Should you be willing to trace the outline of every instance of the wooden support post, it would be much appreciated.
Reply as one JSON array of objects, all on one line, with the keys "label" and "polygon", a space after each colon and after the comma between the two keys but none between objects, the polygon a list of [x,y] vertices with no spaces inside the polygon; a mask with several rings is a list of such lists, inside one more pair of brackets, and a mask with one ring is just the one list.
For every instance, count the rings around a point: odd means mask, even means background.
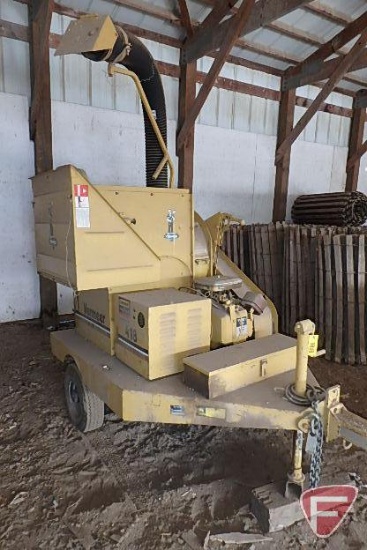
[{"label": "wooden support post", "polygon": [[[30,38],[31,97],[30,122],[30,131],[34,144],[36,174],[53,169],[52,139],[51,104],[49,52],[49,36],[54,0],[31,0],[29,4]],[[58,322],[57,293],[56,282],[40,277],[41,314],[45,326],[56,326]]]},{"label": "wooden support post", "polygon": [[[222,46],[216,57],[204,82],[178,134],[177,141],[177,148],[181,150],[186,140],[189,132],[193,126],[225,62],[227,57],[235,43],[246,22],[250,16],[255,0],[243,0],[238,12],[230,19],[230,24],[227,29],[227,33],[223,41]],[[184,56],[183,50],[181,55]]]},{"label": "wooden support post", "polygon": [[[182,127],[195,100],[196,94],[196,76],[197,71],[196,62],[186,64],[181,64],[180,69],[179,94],[178,127],[178,134]],[[192,190],[194,165],[194,148],[195,126],[196,125],[192,124],[185,142],[181,148],[177,147],[178,165],[178,187],[180,187]]]},{"label": "wooden support post", "polygon": [[[286,216],[290,166],[291,152],[291,147],[290,145],[283,157],[276,163],[276,171],[274,195],[273,210],[273,222],[284,221]],[[277,149],[281,143],[283,143],[290,134],[293,128],[296,96],[296,90],[282,91],[280,100],[279,109],[277,140]]]},{"label": "wooden support post", "polygon": [[365,141],[358,150],[348,161],[347,165],[347,169],[351,168],[355,163],[356,162],[360,160],[363,155],[367,152],[367,141]]},{"label": "wooden support post", "polygon": [[[184,62],[181,49],[180,63],[178,115],[177,136],[181,129],[195,100],[196,91],[197,66],[196,62],[188,64]],[[180,149],[176,144],[176,148],[178,159],[178,187],[188,189],[192,192],[193,182],[194,160],[194,147],[195,129],[193,124],[186,142]],[[186,0],[179,0],[180,14],[186,30],[186,40],[192,36],[194,32]]]},{"label": "wooden support post", "polygon": [[[363,90],[358,93],[353,103],[353,114],[349,138],[349,145],[348,156],[346,185],[345,189],[347,192],[356,191],[358,186],[358,182],[360,167],[360,157],[354,158],[362,146],[363,142],[365,122],[366,122],[366,107],[360,106],[359,98],[363,95],[364,97],[367,91]],[[353,158],[354,162],[350,163]]]}]

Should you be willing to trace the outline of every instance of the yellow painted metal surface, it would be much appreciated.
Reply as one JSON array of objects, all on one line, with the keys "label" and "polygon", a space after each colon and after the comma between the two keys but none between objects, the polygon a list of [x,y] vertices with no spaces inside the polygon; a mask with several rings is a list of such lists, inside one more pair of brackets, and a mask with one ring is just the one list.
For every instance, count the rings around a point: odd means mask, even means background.
[{"label": "yellow painted metal surface", "polygon": [[173,189],[175,178],[174,165],[169,153],[164,139],[162,135],[153,112],[151,108],[140,80],[137,74],[123,67],[112,64],[109,65],[108,74],[111,76],[118,74],[132,78],[143,106],[157,139],[162,151],[162,159],[153,175],[153,179],[157,179],[166,165],[168,166],[170,174],[169,181],[169,187]]},{"label": "yellow painted metal surface", "polygon": [[[205,221],[195,212],[195,261],[194,268],[195,278],[205,277],[214,274],[226,275],[231,277],[235,276],[241,279],[243,282],[241,289],[236,289],[236,293],[242,297],[249,291],[257,293],[263,294],[262,290],[258,287],[225,255],[223,251],[218,248],[222,243],[224,233],[229,224],[225,224],[225,219],[233,219],[229,214],[218,213]],[[254,315],[254,334],[255,338],[261,338],[278,332],[278,317],[276,309],[271,300],[265,296],[268,307],[262,315]]]},{"label": "yellow painted metal surface", "polygon": [[[110,356],[78,335],[74,329],[51,333],[51,343],[53,354],[62,361],[71,356],[78,365],[84,383],[94,392],[118,415],[124,420],[187,424],[196,424],[233,427],[296,430],[302,417],[312,411],[291,404],[284,399],[284,387],[293,381],[294,373],[288,372],[266,379],[261,382],[214,399],[207,399],[185,386],[180,374],[153,381],[146,380],[116,358]],[[309,372],[309,384],[316,384],[314,377]]]},{"label": "yellow painted metal surface", "polygon": [[319,339],[319,335],[313,334],[314,335],[310,335],[309,340],[308,353],[309,357],[313,357],[313,358],[318,356],[318,349]]},{"label": "yellow painted metal surface", "polygon": [[196,279],[213,275],[213,268],[214,250],[211,235],[204,221],[196,211],[194,215],[194,278]]},{"label": "yellow painted metal surface", "polygon": [[307,391],[307,373],[308,367],[309,345],[310,336],[314,334],[315,330],[315,325],[312,321],[308,319],[296,323],[295,328],[295,332],[297,335],[297,350],[296,359],[295,382],[294,390],[296,394],[302,397],[306,397]]},{"label": "yellow painted metal surface", "polygon": [[[198,246],[194,253],[192,197],[188,191],[179,189],[161,189],[92,185],[84,172],[71,165],[33,177],[38,271],[44,276],[72,287],[80,293],[77,299],[76,330],[51,334],[52,351],[61,361],[71,358],[76,362],[84,383],[123,419],[172,423],[297,430],[311,410],[297,407],[284,399],[284,387],[293,382],[296,347],[278,333],[277,312],[269,299],[263,313],[252,316],[255,340],[206,354],[202,352],[209,348],[211,328],[211,301],[194,297],[181,301],[168,287],[192,287],[194,275],[202,277],[218,274],[239,276],[242,281],[240,297],[248,290],[261,292],[220,250],[225,230],[234,218],[228,214],[216,214],[205,223],[197,216]],[[109,17],[87,16],[70,25],[56,54],[76,53],[105,50],[110,55],[117,37],[116,28]],[[341,404],[331,405],[332,395],[329,391],[327,401],[318,405],[326,420],[328,438],[344,430],[346,439],[357,443],[366,440],[367,423],[345,410]],[[213,328],[217,344],[233,341],[233,323],[237,320],[234,309],[229,308],[225,317],[214,316]],[[184,356],[188,371],[206,380],[208,399],[188,388],[179,374]],[[163,157],[156,169],[156,178],[167,162],[171,168],[171,188],[173,184],[173,166],[159,130],[156,136],[162,147]],[[140,291],[155,288],[166,297],[166,303],[157,303],[151,298],[144,302],[149,293]],[[122,72],[134,78],[144,105],[146,100],[136,75],[110,65],[109,73]],[[302,385],[317,383],[308,371],[306,358],[302,370]],[[295,459],[295,471],[301,470],[301,452]],[[157,125],[147,104],[148,115],[156,131]],[[118,61],[130,52],[128,42]],[[186,354],[201,352],[191,360]]]},{"label": "yellow painted metal surface", "polygon": [[[217,273],[229,276],[236,276],[242,279],[243,283],[242,288],[235,291],[242,297],[249,290],[253,292],[263,294],[263,292],[226,256],[222,250],[218,250]],[[278,317],[276,309],[271,300],[266,295],[267,309],[260,315],[254,315],[254,330],[255,338],[258,339],[278,332]]]},{"label": "yellow painted metal surface", "polygon": [[183,371],[183,358],[190,355],[210,350],[211,322],[211,300],[174,289],[160,289],[148,291],[120,294],[117,301],[115,315],[117,326],[116,356],[144,377],[151,380],[174,374]]},{"label": "yellow painted metal surface", "polygon": [[95,15],[91,14],[71,22],[62,38],[58,47],[54,55],[77,54],[94,51],[110,50],[116,42],[117,34],[114,23],[109,16]]},{"label": "yellow painted metal surface", "polygon": [[252,316],[248,314],[247,309],[239,308],[232,304],[227,308],[215,306],[212,307],[212,347],[217,347],[221,345],[226,345],[240,343],[252,337],[253,333],[253,323]]},{"label": "yellow painted metal surface", "polygon": [[285,372],[294,371],[296,356],[296,340],[280,334],[275,334],[258,340],[254,340],[189,357],[184,360],[185,368],[185,377],[186,383],[209,398],[213,398],[253,384],[259,383],[264,379],[278,375]]},{"label": "yellow painted metal surface", "polygon": [[115,352],[115,347],[114,340],[110,338],[110,333],[109,329],[106,329],[75,312],[75,324],[77,332],[84,338],[89,341],[93,343],[101,349],[113,356]]},{"label": "yellow painted metal surface", "polygon": [[113,304],[117,301],[117,294],[110,294],[107,289],[97,289],[99,290],[82,291],[78,293],[75,299],[75,315],[76,329],[79,334],[111,355],[115,354],[115,341],[116,335]]},{"label": "yellow painted metal surface", "polygon": [[[133,290],[158,285],[162,287],[191,285],[193,266],[193,222],[192,197],[187,190],[112,186],[95,186],[90,183],[85,173],[70,165],[33,177],[35,205],[37,268],[42,275],[80,291],[109,287]],[[167,216],[169,210],[175,211],[175,230],[179,237],[173,241],[165,237],[168,227]]]}]

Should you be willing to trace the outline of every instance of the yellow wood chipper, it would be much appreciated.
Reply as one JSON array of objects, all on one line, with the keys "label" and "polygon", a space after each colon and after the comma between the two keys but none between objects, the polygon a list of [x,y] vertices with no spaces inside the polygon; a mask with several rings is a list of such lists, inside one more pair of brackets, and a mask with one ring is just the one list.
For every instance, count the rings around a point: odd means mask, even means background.
[{"label": "yellow wood chipper", "polygon": [[147,186],[142,187],[91,184],[84,170],[68,165],[33,177],[38,272],[43,276],[75,290],[75,328],[51,333],[52,351],[57,358],[66,363],[65,394],[71,421],[84,432],[102,427],[106,406],[123,420],[294,431],[293,464],[288,480],[301,487],[303,483],[302,460],[304,433],[316,438],[312,459],[315,479],[320,466],[322,440],[331,441],[340,437],[366,449],[367,422],[346,410],[340,402],[340,386],[321,390],[308,368],[308,355],[315,331],[315,325],[309,320],[297,322],[295,339],[279,334],[276,309],[262,291],[220,251],[224,233],[231,223],[242,223],[227,214],[218,214],[205,221],[194,213],[193,196],[189,190],[173,187],[173,165],[166,147],[166,119],[163,87],[154,59],[138,39],[114,24],[109,17],[88,16],[71,23],[59,47],[58,54],[79,53],[92,60],[108,62],[110,78],[119,73],[134,80],[144,109]]}]

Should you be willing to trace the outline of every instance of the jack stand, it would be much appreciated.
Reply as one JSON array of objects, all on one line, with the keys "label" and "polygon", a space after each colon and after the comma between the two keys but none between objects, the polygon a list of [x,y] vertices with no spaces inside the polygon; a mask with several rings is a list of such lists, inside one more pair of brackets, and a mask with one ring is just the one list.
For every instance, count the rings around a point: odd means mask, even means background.
[{"label": "jack stand", "polygon": [[285,498],[290,498],[295,497],[299,499],[302,493],[305,479],[302,469],[303,447],[304,434],[301,430],[297,430],[294,434],[293,439],[293,448],[292,459],[293,471],[288,474],[288,479],[286,483],[285,494]]},{"label": "jack stand", "polygon": [[250,509],[257,519],[264,533],[279,531],[305,518],[300,505],[300,498],[303,491],[305,479],[302,469],[303,447],[304,433],[300,430],[296,430],[293,436],[292,461],[292,472],[289,473],[288,478],[285,482],[273,483],[253,490],[250,505]]},{"label": "jack stand", "polygon": [[[304,514],[300,505],[300,492],[298,497],[294,492],[285,497],[286,487],[288,483],[300,491],[300,485],[293,484],[288,481],[282,481],[269,484],[253,490],[250,503],[250,509],[258,521],[263,533],[270,533],[279,531],[305,519]],[[321,477],[321,485],[348,485],[355,486],[357,482],[345,473],[338,472],[331,475]],[[307,476],[304,485],[308,486]]]}]

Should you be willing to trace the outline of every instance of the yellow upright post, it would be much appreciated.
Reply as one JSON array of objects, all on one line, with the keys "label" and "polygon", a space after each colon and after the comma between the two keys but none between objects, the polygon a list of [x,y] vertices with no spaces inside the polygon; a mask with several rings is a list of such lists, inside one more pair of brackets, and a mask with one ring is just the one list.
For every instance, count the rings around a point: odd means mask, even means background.
[{"label": "yellow upright post", "polygon": [[295,387],[295,391],[298,395],[303,397],[306,396],[307,386],[308,357],[309,351],[309,337],[315,333],[315,324],[309,320],[299,321],[295,326],[295,331],[297,335],[297,355],[296,364]]}]

